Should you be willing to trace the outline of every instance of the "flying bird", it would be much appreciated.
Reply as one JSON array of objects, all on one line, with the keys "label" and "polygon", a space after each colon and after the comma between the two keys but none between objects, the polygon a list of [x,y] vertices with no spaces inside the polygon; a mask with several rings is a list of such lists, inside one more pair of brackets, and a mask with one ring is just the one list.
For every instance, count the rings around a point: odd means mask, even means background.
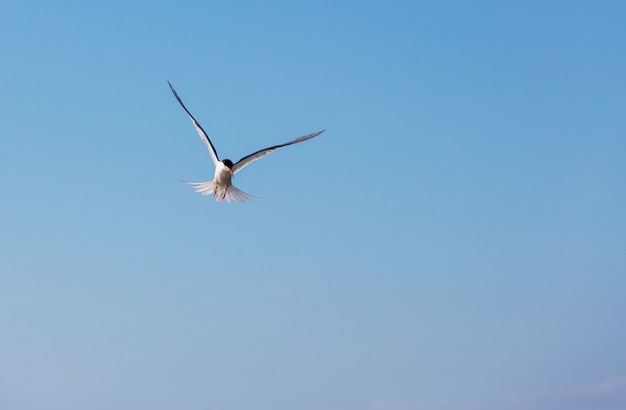
[{"label": "flying bird", "polygon": [[283,147],[305,141],[315,137],[325,131],[323,130],[310,134],[302,136],[291,141],[260,150],[246,156],[234,163],[229,159],[220,160],[216,150],[213,144],[207,134],[186,107],[169,81],[168,82],[171,90],[178,101],[188,115],[201,138],[208,150],[215,167],[215,171],[213,180],[204,182],[194,182],[182,181],[192,186],[196,191],[204,195],[213,194],[217,202],[225,201],[229,202],[233,201],[242,203],[254,199],[263,199],[246,193],[237,188],[232,184],[232,180],[235,174],[251,163]]}]

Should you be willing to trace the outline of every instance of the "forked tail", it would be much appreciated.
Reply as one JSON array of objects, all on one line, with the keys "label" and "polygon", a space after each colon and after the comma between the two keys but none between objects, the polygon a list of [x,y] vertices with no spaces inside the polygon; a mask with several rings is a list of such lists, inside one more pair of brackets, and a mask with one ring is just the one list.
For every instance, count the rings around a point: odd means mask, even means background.
[{"label": "forked tail", "polygon": [[248,194],[232,185],[228,188],[224,196],[224,188],[220,187],[216,187],[215,181],[197,182],[192,182],[181,180],[183,182],[193,187],[195,190],[203,195],[209,195],[213,194],[217,202],[223,202],[221,201],[244,203],[256,199],[263,200],[267,198],[258,197]]}]

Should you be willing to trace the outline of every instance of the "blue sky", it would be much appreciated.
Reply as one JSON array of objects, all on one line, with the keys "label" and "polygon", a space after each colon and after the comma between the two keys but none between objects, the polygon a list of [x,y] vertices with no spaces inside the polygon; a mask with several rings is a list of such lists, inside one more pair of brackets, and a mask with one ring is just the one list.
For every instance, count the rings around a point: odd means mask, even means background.
[{"label": "blue sky", "polygon": [[[0,407],[10,409],[185,409],[555,410],[623,409],[626,405],[626,297],[626,138],[626,6],[621,2],[348,2],[82,2],[21,1],[4,4],[0,16],[1,79],[0,168]],[[213,174],[210,156],[167,86],[168,79],[212,138],[221,156],[235,160],[258,149],[325,128],[318,138],[277,152],[237,173],[236,186],[249,193],[270,199],[243,205],[221,203],[195,193],[177,179],[207,181]]]}]

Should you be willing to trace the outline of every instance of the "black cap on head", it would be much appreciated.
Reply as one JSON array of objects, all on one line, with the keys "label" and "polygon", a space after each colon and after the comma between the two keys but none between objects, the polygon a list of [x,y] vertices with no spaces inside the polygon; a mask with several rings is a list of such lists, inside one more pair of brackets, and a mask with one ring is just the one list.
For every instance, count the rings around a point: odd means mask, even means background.
[{"label": "black cap on head", "polygon": [[221,161],[223,162],[222,163],[228,167],[230,169],[232,169],[233,163],[230,159],[225,159]]}]

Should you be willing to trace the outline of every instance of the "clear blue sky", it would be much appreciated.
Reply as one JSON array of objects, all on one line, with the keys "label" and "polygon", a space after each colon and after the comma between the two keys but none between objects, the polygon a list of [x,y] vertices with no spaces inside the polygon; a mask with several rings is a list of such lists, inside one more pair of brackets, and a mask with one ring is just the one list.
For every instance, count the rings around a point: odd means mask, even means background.
[{"label": "clear blue sky", "polygon": [[[615,410],[626,408],[626,4],[620,1],[435,2],[333,1],[308,2],[6,1],[0,14],[0,115],[0,408],[15,410],[153,409],[288,410]],[[210,156],[166,84],[171,81],[193,114],[210,134],[222,157],[237,159],[257,149],[326,128],[315,140],[283,149],[246,168],[234,179],[239,189],[271,200],[242,205],[217,203],[177,181],[211,179],[213,172]]]}]

